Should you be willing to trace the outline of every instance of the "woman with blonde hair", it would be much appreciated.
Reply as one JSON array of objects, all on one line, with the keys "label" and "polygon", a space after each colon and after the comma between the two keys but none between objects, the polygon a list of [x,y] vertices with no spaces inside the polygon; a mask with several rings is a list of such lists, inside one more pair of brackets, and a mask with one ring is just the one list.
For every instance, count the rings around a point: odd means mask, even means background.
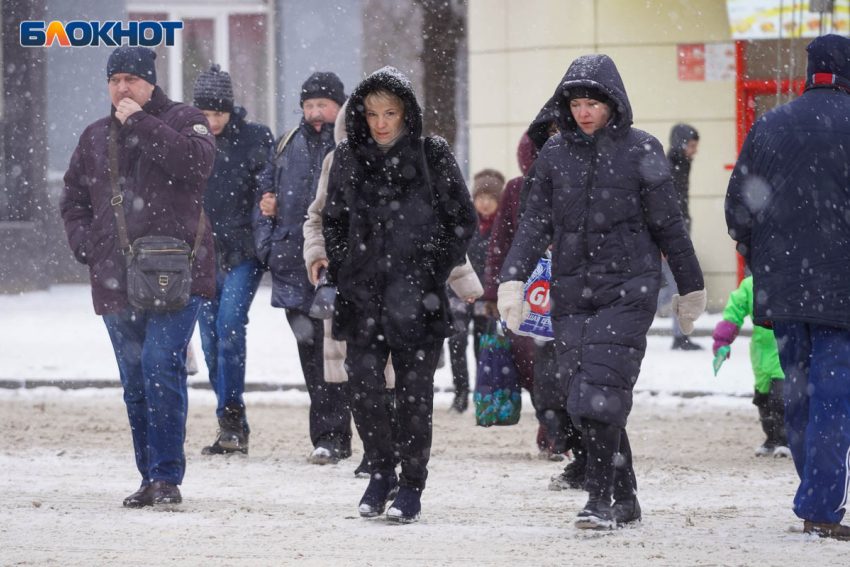
[{"label": "woman with blonde hair", "polygon": [[[354,419],[370,465],[371,480],[358,506],[362,517],[379,516],[398,489],[386,519],[404,524],[419,520],[421,494],[425,486],[432,439],[433,377],[444,339],[454,334],[446,285],[450,271],[462,262],[477,222],[469,191],[447,143],[439,137],[422,138],[422,113],[409,80],[394,68],[386,67],[367,77],[351,94],[346,115],[348,138],[337,147],[330,175],[323,224],[330,280],[337,285],[333,338],[347,342],[346,364]],[[397,439],[393,439],[390,416],[383,400],[385,389],[384,369],[391,354],[396,375]],[[401,461],[401,477],[395,472],[395,454]]]}]

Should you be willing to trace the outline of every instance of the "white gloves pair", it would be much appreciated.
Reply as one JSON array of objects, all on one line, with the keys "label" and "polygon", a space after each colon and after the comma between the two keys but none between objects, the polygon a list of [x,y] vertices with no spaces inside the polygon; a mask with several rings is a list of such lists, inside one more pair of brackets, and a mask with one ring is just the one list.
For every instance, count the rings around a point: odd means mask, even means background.
[{"label": "white gloves pair", "polygon": [[500,284],[498,290],[498,301],[497,305],[500,316],[510,330],[515,332],[530,312],[531,308],[528,302],[524,301],[524,293],[525,283],[521,281],[508,281]]},{"label": "white gloves pair", "polygon": [[[498,309],[502,319],[510,330],[516,331],[530,312],[530,305],[524,299],[525,282],[517,281],[510,281],[501,283],[498,289]],[[707,299],[706,291],[702,289],[681,296],[677,294],[672,297],[672,310],[678,319],[682,332],[687,335],[692,333],[694,329],[694,323],[705,310]]]},{"label": "white gloves pair", "polygon": [[672,299],[672,310],[678,319],[680,329],[686,335],[692,334],[694,327],[694,323],[704,311],[707,303],[707,297],[705,289],[701,289],[682,296],[675,294]]}]

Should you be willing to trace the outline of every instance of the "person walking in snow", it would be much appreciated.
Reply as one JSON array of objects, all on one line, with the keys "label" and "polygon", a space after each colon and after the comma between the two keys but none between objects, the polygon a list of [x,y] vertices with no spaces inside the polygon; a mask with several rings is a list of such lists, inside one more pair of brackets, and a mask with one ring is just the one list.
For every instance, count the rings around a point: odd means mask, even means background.
[{"label": "person walking in snow", "polygon": [[[687,124],[676,124],[672,129],[670,135],[670,144],[667,154],[674,185],[687,232],[691,234],[691,218],[689,212],[689,184],[691,164],[698,150],[699,135],[695,128]],[[668,263],[665,259],[662,264],[662,272],[664,284],[660,293],[660,301],[668,310],[674,294],[678,293],[675,281]],[[674,313],[672,317],[673,350],[702,350],[702,346],[691,341],[681,330]]]},{"label": "person walking in snow", "polygon": [[807,77],[804,94],[758,118],[745,139],[727,189],[726,218],[729,233],[753,274],[753,324],[773,327],[779,350],[779,357],[785,376],[785,425],[787,440],[800,481],[794,501],[794,513],[804,521],[804,532],[850,540],[850,526],[841,524],[850,495],[850,293],[850,122],[850,39],[831,34],[814,39],[808,46]]},{"label": "person walking in snow", "polygon": [[302,120],[298,126],[280,138],[270,150],[268,162],[260,178],[259,201],[254,210],[254,237],[258,258],[269,266],[273,283],[272,306],[284,309],[289,324],[297,341],[300,361],[311,402],[309,424],[310,438],[314,449],[308,461],[318,465],[333,463],[351,456],[351,431],[347,384],[324,381],[323,375],[323,321],[308,316],[315,296],[314,286],[310,283],[303,259],[303,226],[309,206],[315,199],[323,161],[335,145],[333,134],[335,120],[341,106],[345,101],[344,86],[335,73],[317,71],[304,82],[301,92]]},{"label": "person walking in snow", "polygon": [[604,54],[582,55],[572,63],[554,95],[559,133],[547,140],[536,161],[532,186],[517,234],[501,272],[498,309],[509,328],[517,329],[523,317],[523,287],[542,254],[552,243],[551,313],[559,366],[570,417],[581,426],[588,452],[585,487],[590,497],[574,523],[581,529],[607,529],[642,519],[626,424],[632,405],[632,392],[646,348],[646,336],[655,314],[659,287],[661,252],[668,258],[682,296],[674,296],[673,306],[684,332],[691,333],[695,319],[704,311],[706,297],[701,270],[683,221],[669,169],[660,143],[650,135],[632,127],[632,109],[615,63]]},{"label": "person walking in snow", "polygon": [[[463,413],[468,409],[470,387],[467,357],[467,348],[469,341],[469,327],[472,322],[473,350],[477,367],[479,356],[480,339],[486,330],[488,319],[483,301],[470,302],[453,294],[449,299],[457,325],[462,330],[449,339],[449,351],[455,394],[451,409],[458,413]],[[504,176],[498,171],[491,169],[484,169],[473,176],[472,198],[477,215],[477,228],[469,245],[468,255],[475,274],[479,280],[483,280],[485,273],[487,253],[493,229],[494,220],[505,184]]]},{"label": "person walking in snow", "polygon": [[[484,279],[484,307],[488,316],[499,318],[497,303],[498,277],[516,232],[520,211],[521,190],[525,179],[537,156],[539,149],[549,137],[549,129],[553,128],[552,117],[548,117],[540,135],[532,139],[527,132],[521,137],[517,152],[517,158],[521,175],[508,181],[505,187],[493,225],[492,234],[488,248]],[[539,424],[536,437],[539,459],[563,460],[563,454],[552,450],[556,443],[545,425],[545,410],[539,404],[536,379],[538,372],[536,366],[537,348],[535,338],[516,334],[508,329],[506,333],[510,342],[510,347],[518,375],[520,385],[531,393]],[[534,121],[528,132],[537,132]]]},{"label": "person walking in snow", "polygon": [[[761,425],[766,436],[765,442],[754,450],[756,456],[789,457],[790,453],[787,443],[784,424],[785,412],[784,389],[784,375],[780,363],[775,336],[772,330],[755,325],[750,346],[750,357],[755,380],[755,392],[752,403],[758,408]],[[745,318],[753,315],[753,276],[747,276],[741,283],[738,289],[731,293],[723,313],[723,319],[717,325],[713,334],[713,352],[716,357],[719,350],[730,346],[738,335]],[[725,358],[729,358],[731,351],[727,348]]]},{"label": "person walking in snow", "polygon": [[[328,181],[335,151],[331,151],[325,158],[315,200],[308,209],[308,217],[304,225],[304,257],[311,283],[316,286],[321,270],[327,268],[328,260],[324,237],[322,233],[322,212],[326,203]],[[324,341],[324,379],[328,382],[348,382],[348,376],[344,366],[346,354],[346,342],[333,339],[332,332],[332,319],[326,319]],[[468,302],[480,297],[483,292],[483,288],[468,259],[466,263],[453,269],[448,279],[449,286],[456,295]],[[385,402],[391,415],[395,416],[395,374],[390,356],[385,373],[387,394]],[[347,138],[345,123],[346,102],[340,110],[335,122],[334,135],[337,145]],[[371,478],[370,469],[366,454],[354,472],[357,478]],[[397,421],[393,418],[394,428]]]},{"label": "person walking in snow", "polygon": [[[333,320],[333,337],[347,343],[346,359],[354,420],[370,463],[371,479],[358,508],[362,517],[378,517],[398,489],[397,495],[386,516],[389,521],[408,523],[419,519],[431,451],[434,374],[444,339],[455,334],[445,285],[451,269],[462,262],[476,226],[475,211],[463,177],[447,143],[439,137],[422,138],[422,113],[409,80],[395,69],[387,66],[363,80],[350,96],[346,120],[348,137],[335,151],[322,223],[329,263],[328,275],[338,289]],[[385,393],[384,369],[391,354],[396,376],[397,440],[394,444],[390,418],[383,400]],[[395,473],[396,452],[401,460],[401,477]]]},{"label": "person walking in snow", "polygon": [[[149,48],[122,46],[110,53],[106,70],[112,107],[110,115],[90,124],[82,133],[65,175],[60,208],[71,249],[78,261],[89,266],[95,312],[103,317],[116,356],[128,413],[137,467],[142,478],[140,489],[125,499],[123,505],[130,508],[178,504],[183,500],[179,489],[186,467],[184,448],[187,412],[186,353],[202,300],[215,298],[215,251],[211,227],[202,210],[203,196],[215,159],[215,138],[202,111],[170,100],[156,83],[155,52]],[[177,238],[194,251],[190,257],[191,287],[187,305],[173,310],[139,309],[129,304],[127,258],[133,257],[137,239],[153,236]],[[160,275],[158,284],[167,288],[169,277]]]},{"label": "person walking in snow", "polygon": [[252,226],[252,211],[259,188],[258,179],[266,163],[266,157],[274,142],[271,130],[265,126],[246,121],[247,112],[242,106],[235,106],[231,77],[216,64],[196,79],[194,86],[194,106],[203,111],[216,138],[216,156],[213,172],[208,181],[204,201],[204,209],[211,222],[216,244],[216,297],[202,303],[199,318],[200,333],[211,386],[217,397],[218,436],[212,444],[203,448],[203,454],[248,453],[249,430],[244,401],[248,313],[263,275],[263,267],[255,255]]}]

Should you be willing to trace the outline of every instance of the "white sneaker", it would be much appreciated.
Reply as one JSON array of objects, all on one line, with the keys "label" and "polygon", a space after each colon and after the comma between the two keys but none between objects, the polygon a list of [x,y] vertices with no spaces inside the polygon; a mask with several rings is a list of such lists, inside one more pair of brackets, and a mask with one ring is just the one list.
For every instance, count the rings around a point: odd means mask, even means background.
[{"label": "white sneaker", "polygon": [[791,458],[791,454],[790,449],[786,446],[779,445],[775,448],[772,454],[774,458]]}]

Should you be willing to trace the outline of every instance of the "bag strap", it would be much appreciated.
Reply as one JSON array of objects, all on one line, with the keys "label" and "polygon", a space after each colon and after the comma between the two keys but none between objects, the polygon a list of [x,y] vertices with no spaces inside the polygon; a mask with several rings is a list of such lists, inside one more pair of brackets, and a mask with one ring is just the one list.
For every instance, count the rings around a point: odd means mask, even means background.
[{"label": "bag strap", "polygon": [[420,156],[422,163],[424,175],[431,194],[432,207],[437,201],[433,184],[431,178],[425,150],[425,137],[420,137]]},{"label": "bag strap", "polygon": [[282,153],[292,138],[298,130],[300,126],[296,126],[287,133],[281,140],[276,149],[274,159],[276,160]]},{"label": "bag strap", "polygon": [[[122,254],[126,255],[132,253],[133,249],[129,242],[125,213],[123,209],[123,195],[120,188],[119,177],[118,142],[118,129],[116,125],[112,124],[109,131],[108,152],[112,196],[111,203],[116,219],[116,223]],[[193,261],[202,241],[205,228],[205,213],[202,205],[199,219],[199,223],[194,244],[189,259]]]},{"label": "bag strap", "polygon": [[126,255],[132,252],[132,247],[129,242],[125,216],[122,204],[123,198],[119,184],[119,175],[118,146],[117,142],[118,128],[114,123],[110,126],[108,146],[108,151],[110,175],[112,194],[111,204],[115,215],[117,228],[122,254]]}]

